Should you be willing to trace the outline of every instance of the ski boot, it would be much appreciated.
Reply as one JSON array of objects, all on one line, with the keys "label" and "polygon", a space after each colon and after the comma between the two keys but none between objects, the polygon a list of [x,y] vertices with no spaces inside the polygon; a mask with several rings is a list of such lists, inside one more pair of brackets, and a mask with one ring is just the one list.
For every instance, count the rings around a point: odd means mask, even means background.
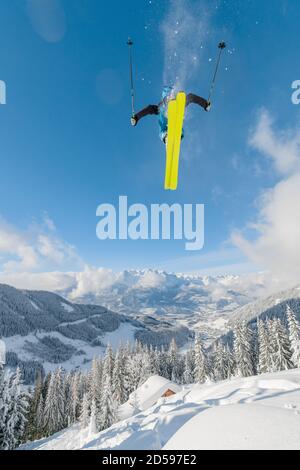
[{"label": "ski boot", "polygon": [[211,102],[209,101],[207,101],[207,104],[205,108],[205,111],[208,112],[211,110]]},{"label": "ski boot", "polygon": [[137,120],[135,115],[134,114],[131,118],[131,124],[134,128],[137,124]]}]

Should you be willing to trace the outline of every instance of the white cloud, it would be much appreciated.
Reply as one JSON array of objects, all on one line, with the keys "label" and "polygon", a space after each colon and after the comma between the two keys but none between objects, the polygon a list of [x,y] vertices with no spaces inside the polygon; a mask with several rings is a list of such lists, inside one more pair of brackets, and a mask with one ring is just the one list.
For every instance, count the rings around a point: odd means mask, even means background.
[{"label": "white cloud", "polygon": [[249,142],[252,147],[258,150],[273,161],[276,169],[281,175],[288,175],[296,171],[300,171],[300,129],[291,129],[283,131],[274,131],[274,121],[270,114],[267,110],[263,109],[260,113],[259,119],[256,127],[250,137]]},{"label": "white cloud", "polygon": [[68,258],[76,258],[75,250],[72,246],[65,242],[57,238],[43,234],[39,234],[37,240],[37,249],[40,255],[41,255],[46,259],[53,262],[58,265],[62,265],[66,260]]},{"label": "white cloud", "polygon": [[38,255],[35,249],[30,243],[28,237],[17,230],[12,226],[3,220],[0,220],[0,255],[5,259],[2,261],[3,269],[7,271],[18,269],[26,270],[36,268],[38,265]]},{"label": "white cloud", "polygon": [[64,267],[65,270],[68,265],[79,267],[82,263],[74,247],[64,241],[53,233],[54,225],[47,224],[46,228],[41,225],[36,224],[23,231],[8,223],[4,220],[0,218],[0,267],[3,272],[28,272],[36,270],[43,270],[58,267]]},{"label": "white cloud", "polygon": [[270,114],[266,109],[261,109],[257,125],[250,137],[249,144],[256,149],[272,160],[278,172],[283,175],[288,175],[300,170],[300,129],[293,129],[282,131],[278,130],[274,131],[274,121]]},{"label": "white cloud", "polygon": [[110,288],[114,283],[117,279],[117,275],[111,270],[103,268],[98,268],[86,265],[83,271],[75,273],[73,273],[73,288],[70,294],[70,299],[76,299],[81,297],[87,294],[96,294],[103,290]]},{"label": "white cloud", "polygon": [[66,273],[57,271],[49,272],[41,272],[37,273],[29,272],[23,271],[25,272],[0,272],[0,283],[10,285],[17,288],[21,289],[38,290],[43,290],[55,292],[64,292],[68,291],[74,287],[74,273]]},{"label": "white cloud", "polygon": [[281,179],[272,189],[265,190],[258,201],[259,212],[255,221],[248,225],[248,229],[254,230],[254,238],[239,231],[233,232],[232,237],[233,243],[243,251],[253,262],[277,276],[287,285],[295,284],[300,282],[300,212],[299,208],[300,194],[300,133],[298,129],[293,129],[274,131],[274,122],[269,113],[264,109],[260,114],[257,125],[250,138],[250,145],[272,161]]}]

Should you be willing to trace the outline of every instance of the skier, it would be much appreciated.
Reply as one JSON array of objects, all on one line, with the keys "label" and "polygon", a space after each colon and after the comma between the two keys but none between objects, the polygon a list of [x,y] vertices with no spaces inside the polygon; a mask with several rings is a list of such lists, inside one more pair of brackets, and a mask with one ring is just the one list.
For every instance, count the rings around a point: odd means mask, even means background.
[{"label": "skier", "polygon": [[[143,109],[139,112],[131,117],[131,122],[132,126],[136,126],[139,121],[144,117],[148,115],[159,115],[159,123],[160,131],[159,135],[161,140],[166,144],[167,140],[168,130],[168,102],[176,98],[175,90],[173,86],[164,86],[162,94],[162,99],[158,105],[150,105]],[[186,96],[186,107],[193,103],[198,105],[204,109],[205,111],[209,111],[211,107],[211,102],[201,97],[191,93]],[[183,132],[182,139],[184,135]]]}]

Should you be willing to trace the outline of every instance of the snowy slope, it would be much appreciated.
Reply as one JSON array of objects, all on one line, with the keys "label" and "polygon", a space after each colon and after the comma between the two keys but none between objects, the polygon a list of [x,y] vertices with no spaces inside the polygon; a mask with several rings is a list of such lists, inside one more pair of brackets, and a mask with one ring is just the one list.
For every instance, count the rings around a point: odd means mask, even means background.
[{"label": "snowy slope", "polygon": [[229,320],[229,324],[233,325],[238,322],[243,321],[250,322],[257,319],[259,317],[263,319],[267,318],[276,317],[281,318],[285,317],[287,305],[291,307],[300,320],[300,288],[299,286],[292,289],[288,289],[269,296],[268,297],[246,305],[236,310]]},{"label": "snowy slope", "polygon": [[89,450],[104,449],[131,450],[135,449],[158,450],[163,448],[172,450],[189,449],[300,449],[300,369],[291,371],[239,379],[201,386],[197,385],[189,386],[176,395],[167,399],[160,399],[156,405],[141,413],[117,424],[99,434],[91,434],[89,429],[82,430],[78,424],[47,439],[23,446],[24,450],[65,450],[78,449]]},{"label": "snowy slope", "polygon": [[29,291],[16,289],[10,286],[0,284],[0,339],[5,342],[7,354],[7,365],[11,367],[21,366],[23,371],[26,385],[32,383],[36,376],[36,372],[43,366],[46,372],[54,369],[61,365],[67,370],[79,367],[86,368],[93,357],[102,355],[109,343],[115,349],[122,343],[133,342],[137,339],[144,343],[156,346],[167,346],[174,337],[178,345],[183,347],[191,338],[191,332],[184,326],[179,326],[144,316],[139,320],[127,315],[117,313],[103,306],[88,304],[79,304],[73,303],[56,294],[43,291]]}]

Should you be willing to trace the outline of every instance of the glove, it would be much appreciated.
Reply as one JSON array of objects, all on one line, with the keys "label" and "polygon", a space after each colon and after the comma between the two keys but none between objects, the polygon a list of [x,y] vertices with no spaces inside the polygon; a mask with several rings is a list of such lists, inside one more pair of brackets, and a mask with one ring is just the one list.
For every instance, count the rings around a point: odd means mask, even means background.
[{"label": "glove", "polygon": [[131,119],[131,124],[134,128],[137,124],[137,121],[136,116],[132,116]]},{"label": "glove", "polygon": [[211,102],[209,101],[208,100],[207,105],[205,109],[206,112],[209,112],[211,109]]}]

